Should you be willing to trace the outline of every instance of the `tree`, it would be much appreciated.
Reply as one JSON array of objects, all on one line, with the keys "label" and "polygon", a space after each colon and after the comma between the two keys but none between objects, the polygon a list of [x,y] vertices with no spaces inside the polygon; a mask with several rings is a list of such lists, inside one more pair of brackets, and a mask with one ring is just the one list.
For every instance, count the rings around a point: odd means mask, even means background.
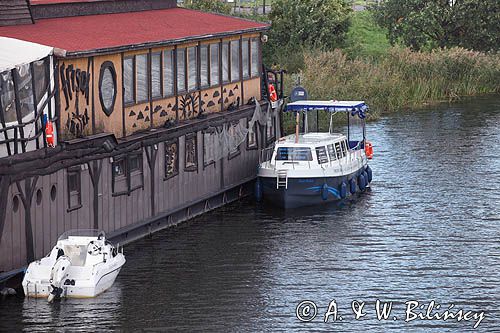
[{"label": "tree", "polygon": [[227,15],[231,13],[232,8],[230,4],[226,3],[221,0],[190,0],[186,1],[186,8],[196,9],[203,11],[219,13],[225,14]]},{"label": "tree", "polygon": [[342,46],[349,26],[349,15],[352,9],[346,0],[274,0],[272,4],[272,11],[269,15],[272,25],[269,34],[269,41],[265,49],[265,54],[266,58],[276,60],[285,60],[300,54],[303,47],[314,47],[326,49],[331,49]]},{"label": "tree", "polygon": [[415,50],[428,49],[439,47],[459,46],[480,51],[498,50],[500,43],[500,1],[496,0],[385,0],[373,8],[376,20],[383,27],[388,28],[388,37],[392,44],[401,42]]}]

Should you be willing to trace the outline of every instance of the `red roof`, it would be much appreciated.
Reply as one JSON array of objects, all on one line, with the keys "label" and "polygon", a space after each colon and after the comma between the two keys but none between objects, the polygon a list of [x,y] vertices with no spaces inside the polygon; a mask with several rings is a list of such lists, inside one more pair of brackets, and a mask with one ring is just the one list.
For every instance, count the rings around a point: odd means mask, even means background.
[{"label": "red roof", "polygon": [[97,50],[108,51],[122,47],[136,45],[152,45],[163,42],[234,33],[242,31],[253,31],[265,29],[269,25],[238,18],[179,8],[112,14],[43,19],[37,20],[36,24],[0,27],[0,36],[15,38],[59,48],[65,50],[69,53],[92,53]]}]

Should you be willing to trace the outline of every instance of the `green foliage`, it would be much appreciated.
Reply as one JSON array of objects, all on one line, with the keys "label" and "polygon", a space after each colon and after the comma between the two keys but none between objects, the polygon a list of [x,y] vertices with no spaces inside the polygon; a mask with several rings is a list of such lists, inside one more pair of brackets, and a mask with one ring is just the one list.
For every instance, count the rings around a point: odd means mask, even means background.
[{"label": "green foliage", "polygon": [[230,4],[226,3],[221,0],[191,0],[186,2],[186,7],[189,8],[203,11],[219,13],[229,15],[231,12],[232,8]]},{"label": "green foliage", "polygon": [[352,60],[340,50],[326,52],[316,51],[305,54],[305,65],[302,75],[302,82],[308,91],[312,99],[364,100],[378,113],[398,110],[408,107],[414,107],[428,102],[446,99],[451,100],[464,96],[500,92],[500,55],[469,51],[462,48],[438,49],[431,52],[416,52],[406,48],[395,47],[389,49],[386,54],[373,61],[359,58]]},{"label": "green foliage", "polygon": [[300,47],[330,49],[342,46],[349,26],[349,15],[352,7],[344,0],[274,0],[272,12],[268,15],[272,25],[269,35],[269,41],[264,50],[264,54],[266,63],[279,63],[290,71],[294,71],[301,67],[303,61],[300,51]]},{"label": "green foliage", "polygon": [[431,49],[438,47],[446,47],[457,46],[482,51],[498,50],[500,43],[500,1],[496,0],[385,0],[379,5],[372,8],[378,23],[388,29],[388,36],[392,44],[399,40],[414,50]]},{"label": "green foliage", "polygon": [[376,24],[372,14],[370,11],[365,10],[363,11],[357,11],[352,13],[351,24],[347,34],[345,51],[351,58],[362,57],[367,57],[376,58],[387,53],[387,51],[390,47],[390,44],[386,35],[387,31]]}]

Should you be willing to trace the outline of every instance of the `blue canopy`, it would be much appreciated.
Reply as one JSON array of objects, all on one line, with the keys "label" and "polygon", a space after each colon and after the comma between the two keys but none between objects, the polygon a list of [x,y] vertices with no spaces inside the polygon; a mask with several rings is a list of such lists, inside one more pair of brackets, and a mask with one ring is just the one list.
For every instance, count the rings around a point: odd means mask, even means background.
[{"label": "blue canopy", "polygon": [[287,104],[284,112],[293,112],[302,111],[307,112],[320,110],[318,111],[339,112],[350,112],[353,116],[357,114],[360,118],[364,119],[366,117],[365,112],[368,112],[368,107],[364,101],[332,101],[334,100],[327,101],[303,100]]}]

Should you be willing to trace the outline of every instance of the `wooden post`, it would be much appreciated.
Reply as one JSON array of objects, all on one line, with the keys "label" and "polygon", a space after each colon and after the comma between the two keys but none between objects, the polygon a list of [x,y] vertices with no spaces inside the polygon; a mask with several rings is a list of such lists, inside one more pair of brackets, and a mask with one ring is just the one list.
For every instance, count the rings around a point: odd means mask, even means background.
[{"label": "wooden post", "polygon": [[101,174],[102,166],[102,160],[94,160],[91,165],[90,161],[87,163],[91,180],[93,187],[93,219],[94,229],[99,230],[98,213],[98,195],[99,197],[98,188],[99,182]]},{"label": "wooden post", "polygon": [[24,207],[25,211],[25,231],[26,253],[26,263],[28,264],[35,260],[35,253],[33,235],[33,231],[31,217],[31,205],[34,192],[38,178],[38,176],[32,177],[34,178],[29,177],[25,179],[25,187],[24,192],[21,186],[19,181],[16,182],[20,197]]}]

